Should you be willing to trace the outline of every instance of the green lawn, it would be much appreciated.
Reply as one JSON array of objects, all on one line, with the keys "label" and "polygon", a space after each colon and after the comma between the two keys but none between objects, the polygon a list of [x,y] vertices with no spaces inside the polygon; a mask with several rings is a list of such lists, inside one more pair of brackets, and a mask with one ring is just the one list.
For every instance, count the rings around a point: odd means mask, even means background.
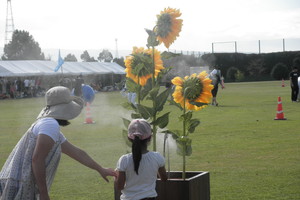
[{"label": "green lawn", "polygon": [[[290,86],[281,87],[281,81],[273,81],[271,82],[235,83],[226,84],[226,89],[218,91],[219,107],[210,106],[194,114],[200,119],[201,124],[193,134],[193,154],[187,160],[187,170],[194,171],[210,171],[211,200],[300,200],[300,103],[292,103],[290,99]],[[93,158],[104,166],[114,168],[119,157],[128,150],[121,136],[122,122],[121,117],[129,118],[130,112],[122,108],[121,104],[127,100],[117,92],[98,93],[91,107],[92,114],[95,124],[83,124],[85,117],[84,112],[67,127],[61,129],[70,142],[87,151]],[[63,155],[50,193],[53,200],[102,200],[113,199],[113,182],[107,183],[99,177],[97,173],[83,166]],[[35,98],[33,99],[5,100],[0,101],[0,168],[4,164],[5,160],[12,149],[22,135],[34,120],[44,105],[44,98]],[[181,157],[176,155],[174,144],[170,141],[170,150],[171,170],[181,170]],[[172,111],[169,127],[180,128],[177,118],[179,110],[173,106],[166,106],[166,111]],[[283,111],[287,120],[275,120],[278,96],[282,98]],[[157,142],[159,151],[163,148],[161,140]]]}]

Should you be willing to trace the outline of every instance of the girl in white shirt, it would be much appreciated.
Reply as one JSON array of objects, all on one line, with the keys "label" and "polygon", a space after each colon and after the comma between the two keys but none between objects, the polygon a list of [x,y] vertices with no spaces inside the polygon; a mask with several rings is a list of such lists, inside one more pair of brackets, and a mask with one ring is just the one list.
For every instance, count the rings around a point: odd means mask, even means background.
[{"label": "girl in white shirt", "polygon": [[167,177],[165,167],[165,161],[163,157],[160,153],[156,152],[152,152],[147,150],[147,146],[151,139],[152,132],[150,124],[146,120],[142,119],[135,119],[129,124],[128,131],[128,138],[132,143],[132,153],[121,156],[117,164],[117,168],[118,176],[115,180],[115,183],[118,190],[121,190],[122,194],[120,200],[150,200],[154,199],[157,195],[155,188],[156,186],[157,175],[159,175],[162,181],[166,181]]}]

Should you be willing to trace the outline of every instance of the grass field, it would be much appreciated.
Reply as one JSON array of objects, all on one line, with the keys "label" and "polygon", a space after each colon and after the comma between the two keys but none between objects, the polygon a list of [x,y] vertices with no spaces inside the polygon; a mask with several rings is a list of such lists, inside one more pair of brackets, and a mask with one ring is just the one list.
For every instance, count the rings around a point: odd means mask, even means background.
[{"label": "grass field", "polygon": [[[187,170],[194,171],[210,171],[211,200],[300,200],[300,103],[292,103],[290,99],[290,86],[281,87],[281,81],[273,81],[271,82],[236,83],[226,84],[226,89],[218,91],[219,107],[210,106],[194,114],[200,119],[201,124],[192,136],[193,155],[187,158]],[[120,106],[126,99],[121,97],[120,92],[98,93],[91,107],[93,119],[96,124],[83,124],[85,117],[84,112],[77,118],[73,120],[70,126],[61,129],[70,142],[80,147],[90,154],[93,158],[104,166],[114,168],[119,157],[128,150],[121,136],[122,122],[121,117],[129,117],[131,113]],[[107,183],[99,177],[97,173],[79,164],[63,155],[50,193],[53,200],[104,200],[113,199],[113,180]],[[44,98],[36,98],[32,99],[8,100],[0,101],[0,167],[2,167],[8,155],[21,136],[29,127],[44,105]],[[175,154],[175,149],[170,141],[170,148],[171,170],[181,170],[181,157]],[[180,128],[177,118],[179,111],[176,107],[166,106],[166,110],[172,111],[169,128]],[[282,98],[283,111],[287,120],[275,120],[278,96]],[[161,152],[162,141],[158,140],[158,147]]]}]

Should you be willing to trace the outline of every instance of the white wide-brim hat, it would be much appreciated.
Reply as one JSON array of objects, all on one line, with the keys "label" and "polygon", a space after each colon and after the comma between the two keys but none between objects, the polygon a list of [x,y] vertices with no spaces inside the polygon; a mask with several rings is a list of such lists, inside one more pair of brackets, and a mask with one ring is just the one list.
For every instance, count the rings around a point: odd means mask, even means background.
[{"label": "white wide-brim hat", "polygon": [[48,90],[45,95],[46,102],[46,106],[40,113],[37,118],[38,119],[47,117],[51,117],[56,119],[65,120],[70,120],[75,118],[81,113],[84,103],[83,99],[79,98],[81,97],[71,96],[71,91],[67,88],[62,86],[57,86]]}]

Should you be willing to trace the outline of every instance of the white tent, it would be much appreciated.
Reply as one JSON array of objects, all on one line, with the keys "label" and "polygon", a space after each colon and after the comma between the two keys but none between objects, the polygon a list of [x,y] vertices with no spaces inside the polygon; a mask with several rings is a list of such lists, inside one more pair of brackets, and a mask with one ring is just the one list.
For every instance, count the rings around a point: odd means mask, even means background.
[{"label": "white tent", "polygon": [[86,75],[95,74],[93,75],[102,74],[125,74],[124,68],[116,63],[96,62],[66,62],[62,65],[62,69],[56,72],[53,70],[57,67],[57,62],[53,61],[28,60],[21,60],[13,61],[0,61],[0,77],[27,77],[25,76],[58,75],[62,74],[69,75],[80,75],[78,74]]}]

